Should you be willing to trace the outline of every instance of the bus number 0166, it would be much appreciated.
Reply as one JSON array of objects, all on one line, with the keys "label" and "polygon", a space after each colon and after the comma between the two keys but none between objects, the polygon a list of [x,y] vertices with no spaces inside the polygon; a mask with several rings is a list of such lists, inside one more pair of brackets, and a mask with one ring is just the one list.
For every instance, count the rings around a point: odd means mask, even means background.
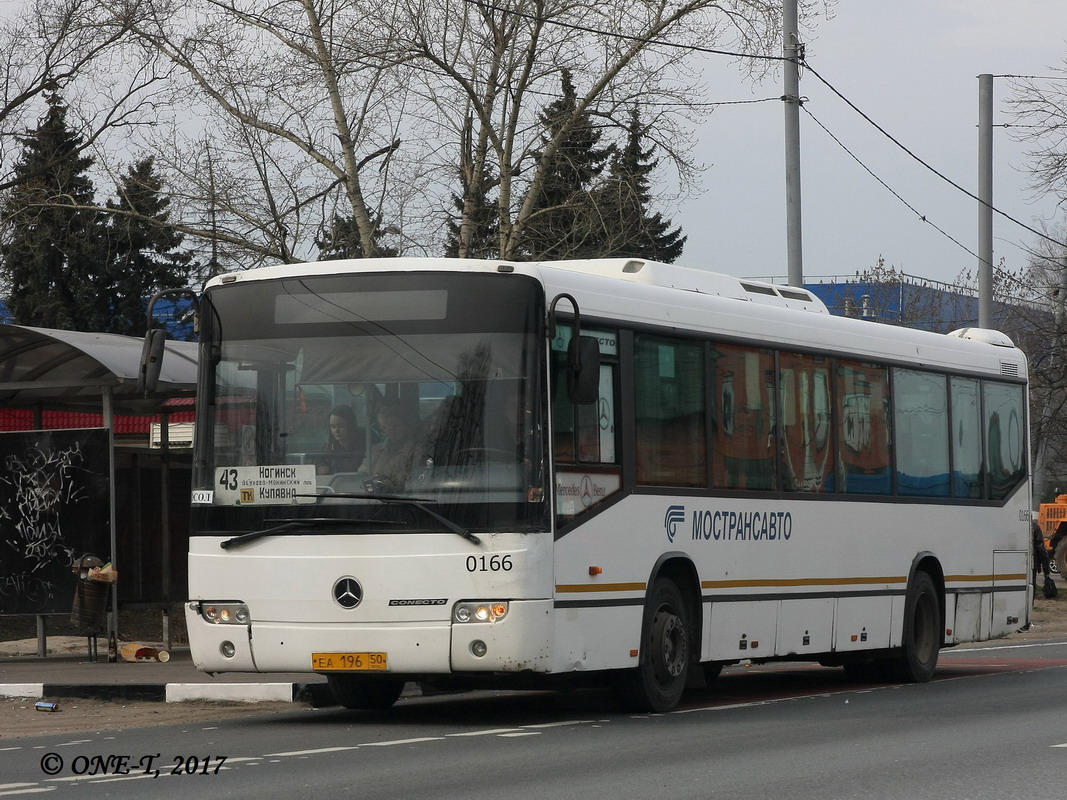
[{"label": "bus number 0166", "polygon": [[474,556],[467,556],[466,563],[466,567],[469,572],[488,571],[494,572],[503,571],[511,571],[513,567],[512,559],[510,555]]}]

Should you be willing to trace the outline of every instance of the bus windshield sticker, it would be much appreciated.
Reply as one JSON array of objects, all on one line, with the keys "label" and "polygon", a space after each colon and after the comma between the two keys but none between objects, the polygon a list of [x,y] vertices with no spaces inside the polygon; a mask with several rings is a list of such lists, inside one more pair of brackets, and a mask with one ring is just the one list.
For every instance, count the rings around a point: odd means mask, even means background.
[{"label": "bus windshield sticker", "polygon": [[[607,330],[586,328],[582,327],[582,335],[597,339],[601,355],[618,356],[618,337],[616,332]],[[567,352],[572,333],[571,328],[562,325],[557,328],[557,336],[552,341],[552,350],[558,352]]]},{"label": "bus windshield sticker", "polygon": [[558,472],[556,478],[557,507],[561,515],[573,516],[600,502],[618,490],[621,485],[620,476],[612,474],[592,474],[572,472]]},{"label": "bus windshield sticker", "polygon": [[214,505],[288,505],[302,503],[314,503],[316,499],[316,473],[314,464],[302,465],[255,466],[251,467],[240,466],[220,467],[215,470]]}]

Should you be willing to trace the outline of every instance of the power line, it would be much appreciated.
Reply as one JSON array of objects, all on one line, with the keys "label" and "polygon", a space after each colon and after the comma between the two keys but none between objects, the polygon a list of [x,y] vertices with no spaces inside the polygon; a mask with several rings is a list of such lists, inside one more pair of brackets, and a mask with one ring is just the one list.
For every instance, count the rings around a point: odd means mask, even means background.
[{"label": "power line", "polygon": [[[1055,245],[1067,248],[1067,244],[1027,224],[983,200],[925,161],[875,121],[838,90],[802,57],[797,64],[811,73],[831,91],[885,137],[928,170],[962,193],[1027,231]],[[577,31],[672,48],[681,48],[693,52],[770,61],[795,61],[791,58],[748,53],[742,53],[673,42],[667,40],[624,34],[532,15],[527,13],[504,8],[482,0],[467,0],[467,2],[484,9],[513,14],[522,18],[539,21]],[[993,77],[1022,79],[1067,80],[1067,77],[1042,76],[1028,76],[1005,74]],[[948,233],[940,232],[958,244]],[[925,222],[926,216],[916,212]],[[965,247],[971,255],[978,256]]]},{"label": "power line", "polygon": [[802,105],[801,107],[816,124],[864,170],[925,223],[929,224],[942,235],[972,256],[977,258],[977,254],[930,220],[927,216],[919,211],[876,174],[813,114],[807,107]]},{"label": "power line", "polygon": [[809,71],[832,92],[879,132],[913,159],[954,188],[983,205],[988,207],[997,214],[1041,238],[1051,243],[1061,247],[1067,248],[1067,243],[1062,242],[1026,224],[983,200],[945,175],[916,154],[859,108],[832,85],[816,70],[805,62],[804,66]]},{"label": "power line", "polygon": [[511,14],[527,20],[546,23],[572,30],[602,36],[636,42],[715,55],[725,55],[730,57],[772,61],[787,61],[785,57],[762,54],[744,53],[703,47],[698,45],[676,43],[666,40],[599,29],[592,27],[539,16],[495,5],[484,0],[465,0],[470,4],[488,10]]}]

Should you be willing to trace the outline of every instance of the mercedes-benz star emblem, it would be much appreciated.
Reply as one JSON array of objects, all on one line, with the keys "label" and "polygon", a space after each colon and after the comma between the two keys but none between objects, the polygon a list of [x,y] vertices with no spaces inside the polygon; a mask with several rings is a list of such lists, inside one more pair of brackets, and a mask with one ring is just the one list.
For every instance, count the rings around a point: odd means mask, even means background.
[{"label": "mercedes-benz star emblem", "polygon": [[338,580],[333,587],[333,596],[336,602],[342,607],[346,609],[352,609],[358,606],[362,600],[363,590],[357,579],[347,576]]}]

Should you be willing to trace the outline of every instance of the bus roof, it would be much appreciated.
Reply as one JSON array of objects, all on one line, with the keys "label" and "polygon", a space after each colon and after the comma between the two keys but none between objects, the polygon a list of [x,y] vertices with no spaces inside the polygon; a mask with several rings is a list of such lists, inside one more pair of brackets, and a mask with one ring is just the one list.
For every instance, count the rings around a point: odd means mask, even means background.
[{"label": "bus roof", "polygon": [[239,282],[351,273],[445,271],[525,274],[538,279],[550,298],[564,292],[576,297],[584,319],[617,319],[660,328],[717,333],[733,338],[779,347],[827,350],[859,358],[884,359],[926,367],[964,369],[1021,379],[1026,376],[1026,357],[1003,333],[967,327],[949,335],[831,315],[823,302],[805,289],[760,282],[697,269],[639,259],[602,259],[532,262],[489,260],[402,257],[385,259],[354,259],[286,264],[221,275],[208,282],[206,288]]}]

